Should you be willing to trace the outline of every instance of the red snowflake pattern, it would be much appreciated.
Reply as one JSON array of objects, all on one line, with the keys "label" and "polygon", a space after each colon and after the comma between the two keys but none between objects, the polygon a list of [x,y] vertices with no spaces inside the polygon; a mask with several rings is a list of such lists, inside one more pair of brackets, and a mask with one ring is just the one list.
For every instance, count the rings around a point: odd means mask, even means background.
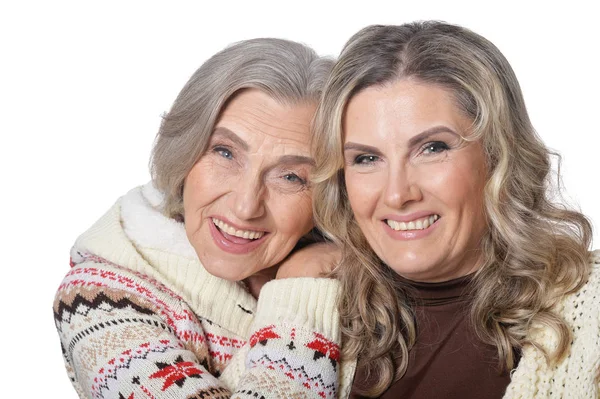
[{"label": "red snowflake pattern", "polygon": [[276,327],[273,325],[270,326],[266,327],[259,330],[252,335],[250,339],[250,347],[254,347],[258,342],[262,345],[266,345],[268,339],[282,338],[272,330]]},{"label": "red snowflake pattern", "polygon": [[315,351],[314,356],[314,361],[324,356],[328,357],[334,366],[338,362],[340,357],[340,353],[339,346],[335,343],[329,340],[322,335],[318,333],[314,333],[315,339],[306,345],[309,349],[313,349]]},{"label": "red snowflake pattern", "polygon": [[151,379],[158,378],[165,378],[162,388],[162,391],[164,391],[174,384],[181,388],[187,378],[201,378],[201,376],[204,372],[193,362],[189,362],[183,361],[182,357],[178,356],[173,364],[158,362],[156,364],[159,370],[150,376]]}]

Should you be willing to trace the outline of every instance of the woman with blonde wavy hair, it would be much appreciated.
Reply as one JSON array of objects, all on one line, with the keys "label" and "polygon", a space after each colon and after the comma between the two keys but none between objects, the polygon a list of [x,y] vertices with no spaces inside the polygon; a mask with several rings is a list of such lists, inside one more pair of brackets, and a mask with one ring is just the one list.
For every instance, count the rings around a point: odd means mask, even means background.
[{"label": "woman with blonde wavy hair", "polygon": [[317,162],[315,196],[316,220],[328,236],[343,247],[343,262],[335,272],[344,288],[339,305],[345,339],[343,353],[359,362],[354,384],[354,396],[392,398],[597,397],[600,356],[600,257],[598,252],[590,254],[592,227],[587,217],[554,201],[558,189],[551,182],[551,153],[531,125],[518,82],[507,60],[491,42],[463,27],[431,21],[394,26],[370,26],[355,34],[345,46],[328,82],[316,118],[313,152]]}]

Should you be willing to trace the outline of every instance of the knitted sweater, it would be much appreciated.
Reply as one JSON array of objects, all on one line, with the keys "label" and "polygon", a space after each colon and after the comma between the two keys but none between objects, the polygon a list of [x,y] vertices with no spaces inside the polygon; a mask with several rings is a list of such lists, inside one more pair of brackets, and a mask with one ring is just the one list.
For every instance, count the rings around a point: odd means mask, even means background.
[{"label": "knitted sweater", "polygon": [[[511,381],[504,396],[505,399],[546,398],[581,398],[590,399],[600,398],[600,252],[596,250],[591,255],[591,274],[586,284],[576,293],[566,296],[558,305],[557,310],[564,318],[571,329],[573,336],[568,356],[555,366],[550,368],[541,350],[530,346],[525,347],[518,365],[511,373]],[[538,344],[550,350],[556,347],[557,342],[555,334],[547,328],[533,329],[530,337]]]},{"label": "knitted sweater", "polygon": [[76,241],[71,253],[71,268],[57,291],[54,304],[55,323],[59,334],[68,375],[81,398],[115,398],[122,399],[161,398],[324,398],[347,397],[354,371],[352,362],[340,362],[340,333],[335,301],[339,288],[336,280],[301,278],[270,281],[264,286],[257,302],[242,285],[212,276],[203,268],[185,235],[183,224],[165,217],[157,210],[162,198],[150,184],[131,191],[119,200],[104,216]]}]

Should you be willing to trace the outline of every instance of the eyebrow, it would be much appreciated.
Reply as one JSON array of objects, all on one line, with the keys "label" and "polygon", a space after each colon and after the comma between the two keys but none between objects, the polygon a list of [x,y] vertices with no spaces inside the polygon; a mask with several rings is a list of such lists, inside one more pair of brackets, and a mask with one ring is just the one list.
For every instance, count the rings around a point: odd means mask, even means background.
[{"label": "eyebrow", "polygon": [[246,142],[233,132],[227,128],[223,127],[216,127],[213,133],[213,136],[220,136],[225,138],[231,141],[235,144],[239,146],[245,151],[249,151],[249,146]]},{"label": "eyebrow", "polygon": [[440,125],[441,126],[436,126],[428,129],[417,135],[408,140],[408,147],[413,147],[422,142],[427,140],[430,137],[436,134],[446,132],[461,138],[463,137],[450,128],[446,126]]},{"label": "eyebrow", "polygon": [[[450,128],[446,126],[436,126],[422,132],[408,140],[408,147],[413,147],[422,142],[427,140],[430,137],[436,134],[444,132],[449,133],[462,138],[463,137]],[[348,142],[344,144],[344,151],[353,150],[370,153],[374,155],[382,155],[381,151],[378,148],[371,146],[352,142]]]},{"label": "eyebrow", "polygon": [[284,155],[279,158],[277,163],[279,164],[288,165],[293,165],[306,164],[311,166],[315,166],[316,163],[314,159],[310,157],[306,156],[296,155]]},{"label": "eyebrow", "polygon": [[[299,155],[283,155],[277,159],[277,164],[290,165],[295,165],[306,164],[312,166],[316,164],[315,160],[311,157]],[[239,146],[245,151],[249,151],[249,145],[241,138],[233,132],[227,128],[223,127],[218,127],[213,131],[213,136],[220,136],[228,139]]]},{"label": "eyebrow", "polygon": [[344,151],[348,151],[353,150],[357,151],[370,153],[374,155],[382,155],[381,151],[377,148],[372,146],[361,144],[352,142],[348,142],[344,144]]}]

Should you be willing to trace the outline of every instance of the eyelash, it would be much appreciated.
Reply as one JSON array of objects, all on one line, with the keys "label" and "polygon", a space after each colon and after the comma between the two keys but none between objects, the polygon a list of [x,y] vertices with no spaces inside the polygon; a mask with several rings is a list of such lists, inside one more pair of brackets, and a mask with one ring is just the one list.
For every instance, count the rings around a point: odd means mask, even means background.
[{"label": "eyelash", "polygon": [[363,154],[356,156],[353,161],[353,165],[369,165],[374,163],[378,161],[379,157],[375,155],[366,154]]},{"label": "eyelash", "polygon": [[[303,186],[305,186],[307,183],[305,179],[303,179],[296,174],[294,173],[288,173],[283,176],[283,178],[287,181],[292,183],[296,183],[296,182],[302,185]],[[291,177],[298,180],[291,180],[287,177]]]},{"label": "eyelash", "polygon": [[[440,141],[433,141],[425,144],[421,149],[420,153],[426,155],[432,155],[441,153],[446,151],[451,148],[444,142]],[[352,164],[355,165],[372,165],[380,160],[379,156],[374,155],[370,154],[360,154],[354,158]]]},{"label": "eyelash", "polygon": [[[233,159],[233,153],[230,149],[225,146],[221,145],[217,145],[212,148],[212,151],[218,154],[224,158],[229,160]],[[287,173],[281,177],[288,182],[293,184],[297,183],[303,186],[307,186],[307,181],[294,173]]]},{"label": "eyelash", "polygon": [[[213,147],[212,151],[218,154],[224,158],[229,159],[233,159],[233,153],[230,149],[226,147],[221,145],[216,145],[218,146]],[[225,153],[229,154],[227,155],[223,154]]]},{"label": "eyelash", "polygon": [[[435,141],[427,143],[422,147],[421,152],[422,153],[426,155],[437,154],[449,150],[450,148],[445,142],[439,141]],[[427,152],[427,151],[433,149],[435,150],[433,151]]]}]

